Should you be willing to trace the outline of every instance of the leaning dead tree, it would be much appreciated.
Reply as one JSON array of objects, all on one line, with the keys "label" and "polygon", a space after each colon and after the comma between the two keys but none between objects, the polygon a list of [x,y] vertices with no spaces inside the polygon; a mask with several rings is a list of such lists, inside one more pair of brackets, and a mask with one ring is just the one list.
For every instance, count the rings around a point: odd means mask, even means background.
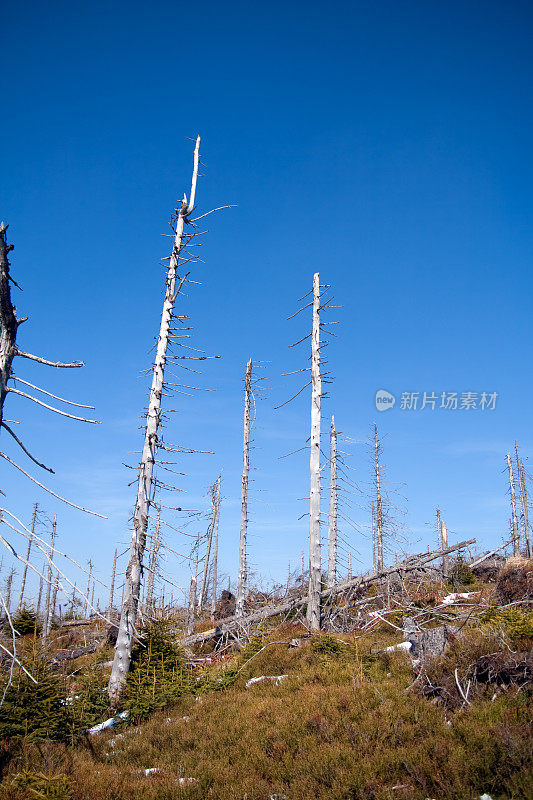
[{"label": "leaning dead tree", "polygon": [[338,509],[337,486],[337,433],[335,427],[334,417],[332,415],[330,434],[330,503],[328,525],[328,563],[327,584],[329,588],[336,583],[337,577],[337,538],[338,534],[337,525]]},{"label": "leaning dead tree", "polygon": [[242,616],[244,612],[244,607],[247,585],[247,538],[248,516],[248,491],[250,459],[249,455],[250,447],[250,409],[252,390],[252,358],[247,363],[245,379],[244,418],[243,449],[243,458],[241,492],[241,506],[238,578],[236,601],[236,616]]},{"label": "leaning dead tree", "polygon": [[158,449],[161,443],[161,428],[162,420],[161,401],[164,389],[164,376],[172,322],[174,318],[174,305],[187,277],[178,278],[178,263],[185,244],[184,228],[194,207],[199,164],[200,136],[196,140],[191,188],[189,201],[185,195],[177,215],[173,250],[169,261],[166,278],[166,287],[156,352],[152,373],[152,381],[146,418],[143,450],[139,469],[128,565],[126,570],[124,592],[118,635],[108,690],[111,707],[116,707],[120,701],[130,666],[132,649],[138,612],[143,560],[146,544],[149,511],[153,495],[154,466]]},{"label": "leaning dead tree", "polygon": [[[286,618],[308,604],[308,594],[304,593],[277,604],[267,605],[242,617],[234,616],[219,620],[213,629],[185,637],[179,644],[187,647],[206,642],[237,631],[246,638],[251,631],[261,626],[264,621],[276,617]],[[338,582],[332,587],[323,589],[320,594],[321,601],[328,601],[338,595],[355,590],[359,591],[376,581],[396,575],[402,578],[412,573],[418,573],[422,571],[433,561],[444,555],[448,555],[475,543],[476,539],[470,539],[449,547],[444,552],[440,549],[410,556],[391,566],[379,571]]]}]

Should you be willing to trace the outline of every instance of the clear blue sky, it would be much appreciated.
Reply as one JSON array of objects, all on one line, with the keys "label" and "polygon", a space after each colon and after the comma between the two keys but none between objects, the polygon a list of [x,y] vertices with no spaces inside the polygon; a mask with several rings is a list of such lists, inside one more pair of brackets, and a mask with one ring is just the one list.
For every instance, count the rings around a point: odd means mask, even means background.
[{"label": "clear blue sky", "polygon": [[[6,416],[23,421],[17,429],[37,456],[56,466],[51,488],[110,517],[105,522],[74,512],[38,491],[6,464],[0,465],[7,506],[28,523],[34,499],[58,515],[60,542],[78,558],[94,560],[99,576],[107,578],[115,545],[127,543],[134,492],[124,463],[141,447],[140,414],[147,398],[147,380],[137,376],[147,365],[160,311],[162,276],[157,260],[169,253],[168,215],[190,182],[191,138],[200,132],[205,170],[196,196],[201,210],[225,204],[238,206],[212,217],[195,278],[200,282],[181,303],[196,327],[194,344],[222,357],[204,368],[203,385],[217,390],[194,398],[179,397],[167,438],[186,446],[216,451],[214,456],[183,457],[180,504],[204,508],[207,487],[222,468],[221,569],[236,575],[242,424],[242,376],[247,359],[266,360],[269,390],[258,404],[253,460],[256,495],[251,499],[250,554],[253,567],[267,579],[281,579],[307,548],[306,505],[309,459],[304,452],[282,461],[279,456],[304,445],[309,425],[309,396],[276,412],[272,409],[300,387],[299,376],[283,379],[280,374],[305,365],[306,350],[289,350],[288,344],[308,332],[309,317],[286,322],[318,270],[343,308],[331,317],[341,322],[328,353],[335,378],[323,415],[335,414],[338,428],[362,443],[376,419],[383,434],[388,484],[399,488],[402,526],[414,549],[432,543],[434,509],[440,504],[453,539],[476,537],[483,546],[497,545],[507,533],[509,513],[504,456],[517,437],[525,458],[531,454],[531,234],[532,11],[526,2],[270,2],[34,3],[4,7],[1,215],[10,225],[13,276],[25,289],[16,302],[30,320],[21,330],[21,346],[51,358],[84,359],[84,371],[59,373],[21,360],[15,365],[21,376],[53,392],[96,405],[99,428],[61,419],[17,397],[8,399]],[[496,410],[401,410],[377,414],[373,395],[382,388],[392,392],[499,392]],[[349,447],[354,479],[365,489],[371,476],[368,451],[357,442]],[[369,544],[353,533],[350,545],[368,567]],[[166,567],[180,585],[187,582],[187,568],[170,558]],[[368,513],[356,507],[351,512],[362,528],[368,525]],[[187,546],[177,534],[167,539],[178,551]],[[15,448],[2,433],[3,448],[14,457]]]}]

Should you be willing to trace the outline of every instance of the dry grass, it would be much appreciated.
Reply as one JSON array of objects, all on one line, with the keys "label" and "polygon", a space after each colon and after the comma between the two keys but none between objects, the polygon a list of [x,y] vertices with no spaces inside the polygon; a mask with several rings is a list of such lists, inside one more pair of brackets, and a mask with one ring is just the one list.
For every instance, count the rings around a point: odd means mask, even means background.
[{"label": "dry grass", "polygon": [[[232,686],[223,691],[183,697],[169,710],[155,713],[141,728],[129,727],[120,734],[105,734],[74,750],[58,745],[23,747],[13,753],[0,793],[0,800],[25,800],[30,797],[12,783],[14,776],[28,770],[67,775],[73,800],[164,800],[172,798],[187,800],[267,800],[272,797],[299,800],[322,798],[334,800],[424,800],[430,796],[442,800],[473,800],[485,791],[498,800],[521,799],[532,794],[528,692],[509,689],[493,701],[483,696],[470,707],[451,713],[408,690],[413,681],[412,666],[405,655],[378,652],[396,640],[394,632],[356,638],[352,636],[335,637],[339,648],[331,647],[331,637],[304,639],[300,648],[274,644],[257,653],[258,643],[237,659],[242,668]],[[265,674],[290,676],[279,686],[263,682],[245,690],[248,678]],[[211,684],[228,669],[219,665]],[[145,776],[146,768],[157,768],[158,772]]]}]

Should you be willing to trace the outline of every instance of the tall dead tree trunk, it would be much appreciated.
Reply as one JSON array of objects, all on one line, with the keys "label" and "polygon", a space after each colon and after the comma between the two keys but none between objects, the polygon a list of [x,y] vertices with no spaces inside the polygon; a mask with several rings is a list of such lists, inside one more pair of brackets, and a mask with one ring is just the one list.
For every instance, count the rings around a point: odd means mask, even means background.
[{"label": "tall dead tree trunk", "polygon": [[447,573],[447,558],[446,551],[448,548],[448,542],[447,525],[445,521],[441,520],[441,548],[443,552],[442,559],[442,567],[443,577],[446,577]]},{"label": "tall dead tree trunk", "polygon": [[9,613],[10,611],[11,601],[12,587],[13,579],[15,572],[14,567],[10,571],[6,581],[6,591],[5,604],[6,612]]},{"label": "tall dead tree trunk", "polygon": [[50,604],[50,608],[48,614],[49,625],[49,629],[48,633],[50,633],[51,628],[55,615],[55,611],[57,599],[58,590],[59,586],[59,572],[56,572],[56,575],[53,588]]},{"label": "tall dead tree trunk", "polygon": [[213,565],[212,566],[212,589],[211,612],[211,619],[214,619],[217,605],[217,589],[218,567],[218,544],[219,524],[220,502],[221,474],[219,475],[216,484],[215,492],[214,523]]},{"label": "tall dead tree trunk", "polygon": [[321,384],[320,357],[320,292],[319,273],[315,273],[313,280],[313,308],[311,346],[311,370],[312,390],[311,413],[310,458],[310,510],[309,533],[310,559],[309,583],[307,613],[306,617],[311,631],[320,631],[321,556],[320,511],[321,501],[320,470]]},{"label": "tall dead tree trunk", "polygon": [[14,245],[8,245],[6,241],[6,231],[8,226],[1,222],[0,227],[0,351],[0,426],[5,426],[3,419],[3,410],[5,399],[9,390],[8,383],[12,373],[12,365],[16,352],[16,339],[18,327],[24,320],[17,319],[16,312],[11,300],[11,292],[8,253],[13,249]]},{"label": "tall dead tree trunk", "polygon": [[159,508],[157,520],[155,525],[151,552],[149,566],[147,584],[146,599],[145,603],[148,614],[152,608],[153,600],[154,579],[156,571],[160,540],[160,510]]},{"label": "tall dead tree trunk", "polygon": [[50,610],[50,602],[52,587],[52,564],[54,552],[57,519],[54,513],[51,538],[51,545],[48,560],[47,581],[45,605],[44,613],[45,613],[43,628],[43,639],[45,644],[50,632],[51,627]]},{"label": "tall dead tree trunk", "polygon": [[247,585],[247,552],[248,496],[249,464],[250,426],[250,411],[252,387],[252,358],[247,362],[245,381],[244,422],[243,445],[243,458],[241,492],[241,507],[238,578],[236,602],[236,616],[242,616],[244,612],[244,607]]},{"label": "tall dead tree trunk", "polygon": [[377,430],[377,425],[374,425],[374,432],[375,460],[376,507],[377,546],[377,567],[378,571],[383,571],[383,517],[382,500],[380,480],[379,449],[378,435]]},{"label": "tall dead tree trunk", "polygon": [[188,636],[193,632],[194,628],[195,615],[196,607],[196,593],[197,579],[196,575],[192,575],[190,583],[189,598],[188,610],[186,626]]},{"label": "tall dead tree trunk", "polygon": [[89,569],[87,585],[85,595],[85,599],[83,611],[83,616],[86,617],[88,613],[90,590],[92,571],[93,564],[91,560],[88,561]]},{"label": "tall dead tree trunk", "polygon": [[115,583],[116,570],[117,554],[117,549],[115,548],[112,570],[111,574],[110,589],[109,603],[108,610],[108,618],[112,611],[113,606]]},{"label": "tall dead tree trunk", "polygon": [[181,288],[184,279],[176,286],[178,262],[183,243],[184,224],[194,207],[199,160],[200,137],[197,137],[194,155],[194,163],[190,197],[188,203],[185,195],[178,215],[173,250],[170,258],[166,281],[166,288],[152,377],[152,382],[146,420],[144,443],[139,470],[137,495],[133,517],[133,526],[128,565],[126,570],[124,596],[112,670],[108,687],[111,708],[118,707],[130,666],[134,633],[138,610],[143,558],[146,544],[146,536],[152,491],[153,472],[158,446],[158,436],[161,420],[161,402],[168,345],[175,300]]},{"label": "tall dead tree trunk", "polygon": [[528,499],[526,479],[525,469],[523,459],[519,465],[519,474],[520,494],[522,510],[525,550],[526,550],[526,556],[529,558],[533,557],[530,529],[529,525],[528,504]]},{"label": "tall dead tree trunk", "polygon": [[513,470],[510,454],[508,451],[507,456],[507,462],[509,474],[510,492],[511,499],[512,523],[513,553],[516,557],[520,555],[520,549],[519,545],[520,541],[518,523],[516,504],[515,486]]},{"label": "tall dead tree trunk", "polygon": [[206,602],[208,585],[209,569],[213,539],[216,517],[216,511],[215,507],[216,497],[216,481],[211,487],[212,508],[211,521],[208,531],[206,551],[200,591],[199,595],[198,608],[200,612],[204,609]]},{"label": "tall dead tree trunk", "polygon": [[26,560],[23,571],[18,607],[19,611],[23,605],[24,594],[27,575],[27,571],[31,552],[31,547],[35,530],[36,518],[38,506],[36,502],[34,506],[30,531],[30,535],[28,541]]},{"label": "tall dead tree trunk", "polygon": [[328,567],[327,584],[329,588],[335,584],[337,575],[337,537],[338,533],[337,528],[338,504],[337,497],[337,433],[335,427],[334,417],[332,415],[330,433],[330,503],[328,523]]},{"label": "tall dead tree trunk", "polygon": [[377,566],[376,560],[377,556],[376,538],[375,521],[375,511],[374,502],[372,499],[371,506],[371,514],[372,536],[372,545],[373,567],[373,571],[376,572]]}]

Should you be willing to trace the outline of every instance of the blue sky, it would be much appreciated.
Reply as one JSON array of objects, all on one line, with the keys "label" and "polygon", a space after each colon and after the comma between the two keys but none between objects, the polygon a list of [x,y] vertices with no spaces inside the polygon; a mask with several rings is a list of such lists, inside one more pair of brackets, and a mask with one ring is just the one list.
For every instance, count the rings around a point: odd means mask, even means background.
[{"label": "blue sky", "polygon": [[[14,4],[4,10],[1,215],[10,225],[13,276],[25,289],[16,302],[30,320],[20,331],[21,346],[51,358],[84,359],[84,370],[57,372],[25,361],[15,365],[21,376],[60,395],[95,405],[102,426],[86,426],[50,415],[22,398],[10,398],[5,409],[32,450],[57,469],[50,488],[109,516],[105,522],[72,511],[43,494],[4,463],[1,468],[7,507],[28,522],[34,500],[57,516],[60,541],[77,559],[94,561],[99,575],[106,580],[115,546],[126,547],[134,494],[128,464],[141,445],[140,416],[147,397],[146,369],[160,311],[162,279],[159,259],[168,254],[168,216],[190,181],[192,138],[200,132],[205,170],[196,195],[201,212],[227,203],[238,206],[210,217],[195,285],[180,303],[195,325],[194,344],[222,357],[206,365],[201,384],[217,391],[177,399],[168,438],[185,446],[216,451],[214,456],[186,456],[180,463],[184,506],[206,508],[208,487],[222,468],[221,567],[236,575],[242,432],[242,377],[247,359],[264,360],[268,390],[257,406],[249,551],[253,567],[266,579],[281,579],[300,561],[306,542],[307,453],[278,458],[306,444],[310,402],[306,392],[285,409],[272,410],[300,387],[299,376],[282,378],[280,374],[306,365],[307,351],[287,346],[308,331],[309,317],[286,321],[318,270],[342,307],[330,317],[341,321],[327,356],[336,379],[324,408],[324,431],[330,414],[348,437],[353,479],[366,491],[371,475],[366,441],[375,420],[383,433],[387,483],[399,492],[400,523],[413,548],[432,544],[435,507],[441,505],[452,539],[476,537],[481,547],[497,546],[509,529],[505,454],[517,438],[526,460],[532,451],[530,350],[532,165],[531,156],[532,13],[523,2],[288,3],[132,2],[62,2]],[[377,414],[373,398],[378,388],[394,392],[499,392],[495,410],[401,410]],[[354,531],[349,544],[367,568],[369,543]],[[364,491],[350,512],[362,529],[369,524]],[[165,567],[179,585],[187,583],[187,567],[170,557]],[[168,544],[181,552],[187,542],[168,530]],[[3,448],[13,457],[16,450],[3,434]]]}]

